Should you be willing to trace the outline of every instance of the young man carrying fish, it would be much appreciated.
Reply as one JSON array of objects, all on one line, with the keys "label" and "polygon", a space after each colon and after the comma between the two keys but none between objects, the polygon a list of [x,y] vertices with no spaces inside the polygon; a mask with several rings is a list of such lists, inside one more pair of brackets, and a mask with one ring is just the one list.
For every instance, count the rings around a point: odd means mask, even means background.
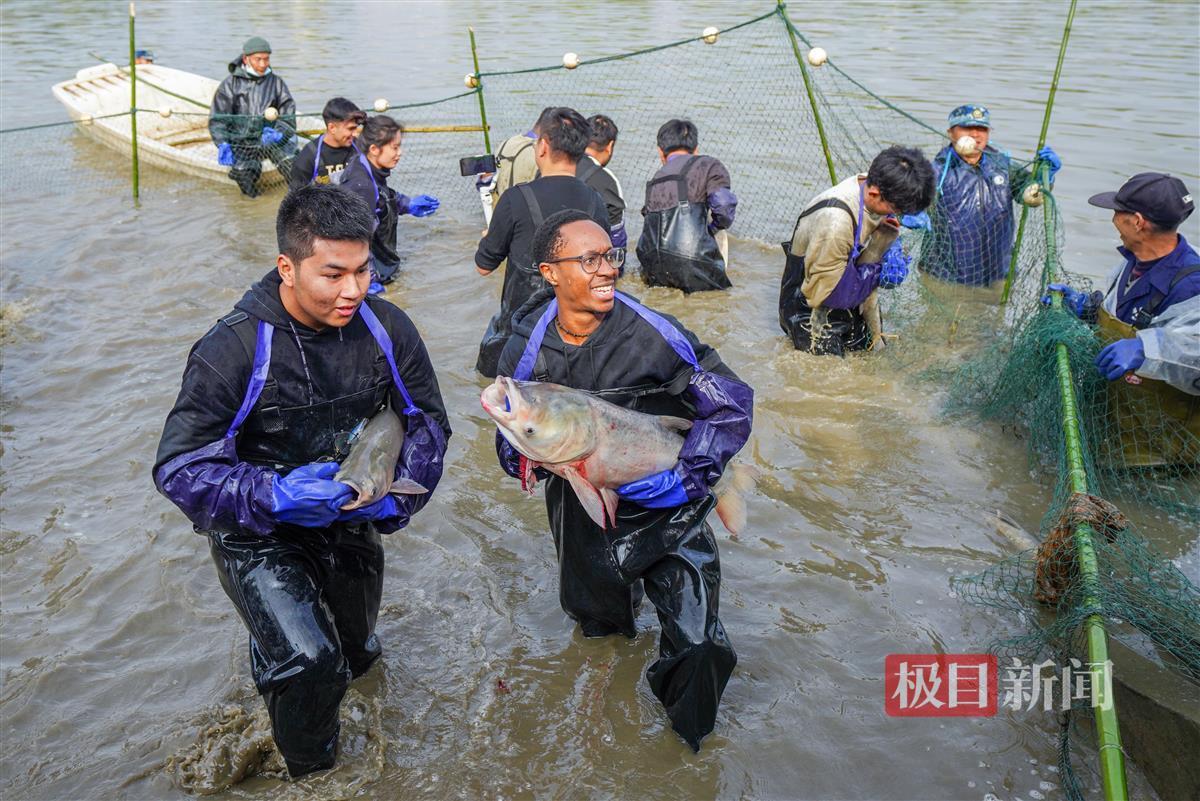
[{"label": "young man carrying fish", "polygon": [[[336,758],[339,704],[352,678],[362,675],[382,651],[374,630],[381,597],[384,561],[380,535],[400,529],[425,505],[441,476],[449,427],[435,375],[419,333],[402,310],[367,293],[373,216],[365,200],[332,186],[313,184],[289,193],[278,210],[277,233],[280,253],[273,268],[191,349],[177,402],[166,419],[153,473],[157,488],[180,508],[209,542],[220,581],[249,630],[252,674],[270,712],[275,741],[293,778],[332,766]],[[391,455],[383,476],[357,475],[382,463],[372,453],[356,459],[360,444],[350,445],[352,431],[370,417],[361,438]]]},{"label": "young man carrying fish", "polygon": [[[532,297],[514,316],[514,331],[498,362],[501,376],[554,383],[589,392],[626,409],[678,418],[669,424],[687,430],[672,466],[615,488],[620,500],[605,498],[603,515],[594,503],[582,504],[577,491],[587,494],[589,483],[548,476],[546,502],[559,560],[560,600],[565,612],[579,622],[585,636],[637,635],[638,581],[657,610],[662,629],[659,656],[646,676],[680,736],[695,750],[713,727],[720,698],[737,659],[718,616],[720,572],[717,544],[706,519],[716,502],[711,491],[734,454],[743,447],[751,431],[753,391],[723,364],[718,354],[671,318],[653,311],[615,289],[625,250],[613,247],[608,233],[585,213],[569,210],[550,215],[533,237],[532,255],[549,287]],[[513,477],[529,477],[528,460],[554,462],[552,443],[526,431],[515,438],[528,453],[521,455],[505,436],[496,435],[501,466]],[[620,431],[615,421],[608,437],[622,439],[626,454],[651,447],[646,436]],[[517,394],[508,404],[517,413],[534,397]],[[562,428],[586,424],[563,413]],[[488,410],[499,422],[503,399],[496,396],[496,408]]]}]

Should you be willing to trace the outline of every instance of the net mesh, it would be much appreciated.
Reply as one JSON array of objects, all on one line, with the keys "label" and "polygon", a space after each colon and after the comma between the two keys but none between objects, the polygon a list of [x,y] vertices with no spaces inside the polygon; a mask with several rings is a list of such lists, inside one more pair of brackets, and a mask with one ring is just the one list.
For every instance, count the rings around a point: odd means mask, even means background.
[{"label": "net mesh", "polygon": [[[1022,204],[1022,193],[1041,165],[1014,159],[1009,173],[1016,202],[1010,227],[980,228],[973,237],[955,239],[934,205],[931,230],[903,230],[903,247],[913,257],[917,275],[883,297],[884,318],[899,347],[885,348],[883,362],[908,375],[946,388],[950,414],[977,416],[1027,440],[1032,463],[1055,482],[1055,498],[1042,527],[1044,544],[955,584],[961,597],[1013,613],[1024,629],[997,642],[995,647],[1030,661],[1045,653],[1061,660],[1084,654],[1081,622],[1094,613],[1143,633],[1169,664],[1200,681],[1200,595],[1194,583],[1124,521],[1084,513],[1073,468],[1083,468],[1088,489],[1097,496],[1146,507],[1191,531],[1200,517],[1200,443],[1167,402],[1150,392],[1128,397],[1092,367],[1101,343],[1092,327],[1040,301],[1047,283],[1059,279],[1086,288],[1087,278],[1065,274],[1059,259],[1065,237],[1051,191]],[[627,55],[583,62],[577,69],[551,68],[480,74],[480,88],[437,101],[394,108],[388,112],[405,125],[404,156],[392,182],[439,195],[443,214],[483,224],[478,194],[471,179],[458,176],[454,161],[483,151],[478,91],[485,97],[492,147],[529,128],[545,105],[570,105],[585,115],[607,112],[612,97],[639,98],[618,120],[622,152],[654,154],[656,129],[671,116],[695,121],[705,154],[752,153],[733,169],[738,235],[774,243],[788,236],[803,205],[830,185],[830,163],[839,179],[864,170],[878,151],[891,143],[919,147],[931,158],[948,144],[943,134],[870,91],[831,61],[819,67],[798,64],[811,43],[778,10],[721,32],[712,44],[698,37]],[[128,75],[109,64],[82,84],[73,121],[39,131],[43,144],[31,165],[22,130],[0,134],[0,170],[6,190],[0,208],[9,224],[29,213],[27,205],[50,185],[68,186],[85,205],[90,193],[129,192]],[[217,165],[207,109],[216,81],[174,93],[152,67],[139,77],[137,119],[143,200],[151,202],[158,189],[202,178],[229,186],[228,167]],[[296,135],[273,145],[254,140],[265,122],[261,117],[225,120],[250,132],[240,158],[263,163],[258,189],[266,192],[285,183],[276,168],[322,128],[318,115],[299,114]],[[969,287],[938,279],[997,257],[1012,264],[1007,286]],[[633,210],[657,164],[623,158],[612,164]],[[1082,521],[1092,526],[1097,581],[1084,580],[1074,533]],[[1064,434],[1064,393],[1073,394],[1081,442],[1073,461]],[[631,243],[640,233],[641,215],[626,215]],[[1064,347],[1070,372],[1060,373],[1059,348]],[[932,346],[942,354],[935,363],[926,356]],[[813,105],[824,127],[828,159]]]}]

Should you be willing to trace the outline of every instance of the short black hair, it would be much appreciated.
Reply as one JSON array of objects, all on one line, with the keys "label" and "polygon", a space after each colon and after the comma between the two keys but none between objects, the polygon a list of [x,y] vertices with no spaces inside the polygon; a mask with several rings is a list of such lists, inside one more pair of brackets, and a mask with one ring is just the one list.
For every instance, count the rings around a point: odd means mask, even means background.
[{"label": "short black hair", "polygon": [[690,120],[682,119],[671,119],[660,127],[657,133],[657,145],[665,154],[680,149],[693,152],[698,148],[698,129]]},{"label": "short black hair", "polygon": [[607,147],[609,143],[617,141],[618,129],[614,121],[608,116],[601,114],[594,114],[587,121],[591,129],[589,145],[602,149]]},{"label": "short black hair", "polygon": [[277,214],[276,229],[279,251],[298,265],[314,253],[314,240],[318,238],[335,241],[356,241],[369,242],[373,232],[375,217],[368,203],[358,195],[334,185],[326,185],[313,183],[293,190],[282,201]]},{"label": "short black hair", "polygon": [[340,96],[330,99],[325,105],[322,112],[322,119],[326,124],[354,119],[361,124],[365,123],[367,116],[357,105],[348,99]]},{"label": "short black hair", "polygon": [[566,156],[572,161],[577,161],[583,156],[591,134],[590,126],[585,118],[571,107],[549,107],[542,112],[534,127],[539,139],[546,139],[551,149]]},{"label": "short black hair", "polygon": [[392,140],[398,132],[403,134],[404,129],[402,125],[391,117],[386,115],[377,115],[366,121],[358,138],[364,153],[372,146],[382,147]]},{"label": "short black hair", "polygon": [[926,209],[932,202],[935,192],[935,173],[931,164],[919,150],[900,146],[891,146],[879,153],[872,162],[867,173],[866,183],[879,189],[884,201],[896,208],[900,214],[913,214]]},{"label": "short black hair", "polygon": [[581,221],[594,221],[588,213],[575,209],[565,209],[548,216],[536,230],[532,240],[531,251],[535,266],[552,259],[562,243],[560,229],[570,223]]}]

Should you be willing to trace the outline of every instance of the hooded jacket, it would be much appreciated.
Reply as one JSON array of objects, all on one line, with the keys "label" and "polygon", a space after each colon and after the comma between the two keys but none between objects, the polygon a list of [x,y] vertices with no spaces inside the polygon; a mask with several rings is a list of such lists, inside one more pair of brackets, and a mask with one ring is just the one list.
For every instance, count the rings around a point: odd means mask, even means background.
[{"label": "hooded jacket", "polygon": [[396,250],[398,217],[409,212],[409,197],[394,190],[387,184],[391,171],[374,166],[361,152],[350,157],[347,162],[338,185],[364,198],[375,211],[376,225],[370,244],[371,253],[377,262],[389,267],[399,264],[400,258]]},{"label": "hooded jacket", "polygon": [[[386,359],[359,313],[343,328],[310,329],[289,316],[279,297],[280,278],[274,269],[252,287],[229,314],[193,346],[187,361],[178,398],[165,423],[154,467],[155,486],[184,512],[198,528],[269,533],[278,528],[271,514],[273,477],[314,461],[344,458],[349,432],[359,421],[374,414],[388,398],[397,413],[405,406],[393,382]],[[419,333],[405,313],[382,299],[366,298],[392,340],[397,368],[415,405],[426,414],[430,430],[418,437],[410,425],[401,460],[410,467],[420,461],[420,473],[412,478],[431,490],[440,478],[446,442],[451,432],[435,375]],[[244,398],[252,369],[257,323],[260,319],[275,326],[267,385],[233,441],[225,435]],[[401,498],[403,519],[392,521],[391,531],[403,525],[431,496],[427,494]]]},{"label": "hooded jacket", "polygon": [[[681,449],[677,470],[690,500],[703,498],[720,477],[726,464],[745,444],[752,428],[753,390],[722,362],[718,353],[669,315],[658,313],[689,340],[703,372],[698,372],[673,349],[658,331],[624,304],[617,301],[598,329],[580,347],[563,343],[554,325],[548,328],[534,366],[531,379],[556,383],[590,392],[617,405],[646,413],[677,416],[694,421]],[[514,329],[499,360],[499,375],[512,376],[535,326],[554,296],[552,289],[544,289],[530,298],[513,317]]]},{"label": "hooded jacket", "polygon": [[279,111],[279,119],[269,124],[284,134],[285,142],[294,135],[296,128],[295,102],[285,82],[273,71],[261,76],[252,75],[245,67],[240,55],[228,64],[229,76],[222,81],[213,98],[210,111],[209,130],[214,144],[258,142],[265,122],[262,115],[269,106]]}]

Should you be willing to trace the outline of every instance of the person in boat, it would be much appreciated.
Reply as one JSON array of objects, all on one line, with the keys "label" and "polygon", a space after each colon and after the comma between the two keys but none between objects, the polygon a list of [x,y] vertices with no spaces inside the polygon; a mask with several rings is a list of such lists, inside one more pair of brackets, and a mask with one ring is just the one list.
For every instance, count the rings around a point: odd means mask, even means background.
[{"label": "person in boat", "polygon": [[732,190],[729,171],[717,158],[698,154],[698,129],[690,120],[672,119],[662,125],[657,133],[658,154],[663,165],[646,186],[643,229],[637,245],[637,255],[646,284],[678,288],[686,292],[726,289],[731,285],[726,273],[728,254],[727,231],[734,221],[738,201]]},{"label": "person in boat", "polygon": [[336,183],[349,160],[359,152],[354,142],[360,128],[367,120],[367,114],[351,101],[342,97],[334,97],[325,104],[322,115],[326,128],[325,132],[305,145],[294,161],[289,181],[290,189],[312,183]]},{"label": "person in boat", "polygon": [[152,51],[145,49],[137,49],[135,52],[135,65],[144,65],[153,64],[155,61],[155,57]]},{"label": "person in boat", "polygon": [[608,167],[612,158],[618,134],[617,126],[609,116],[596,114],[587,119],[591,132],[584,157],[577,167],[577,177],[600,194],[608,210],[611,238],[615,247],[627,247],[627,236],[623,217],[626,206],[619,180]]},{"label": "person in boat", "polygon": [[[240,56],[228,64],[229,74],[220,84],[214,96],[210,111],[209,130],[218,153],[218,164],[230,167],[229,176],[246,196],[258,196],[257,182],[262,173],[262,159],[269,158],[285,178],[290,175],[295,152],[295,103],[286,83],[270,69],[271,46],[264,38],[255,36],[245,42]],[[270,107],[278,112],[278,119],[268,122],[263,115]]]},{"label": "person in boat", "polygon": [[1089,198],[1089,204],[1114,211],[1112,220],[1122,244],[1117,249],[1122,259],[1108,277],[1105,291],[1084,292],[1064,284],[1050,284],[1048,289],[1062,293],[1063,306],[1084,321],[1097,324],[1097,334],[1104,345],[1094,363],[1109,385],[1110,414],[1120,423],[1120,448],[1107,456],[1129,466],[1186,465],[1200,467],[1200,255],[1177,230],[1196,208],[1191,194],[1181,179],[1167,174],[1150,172],[1134,175],[1115,192],[1100,193]]},{"label": "person in boat", "polygon": [[399,216],[425,217],[436,213],[440,201],[432,195],[422,194],[411,197],[398,193],[388,185],[388,179],[401,158],[403,127],[390,116],[377,115],[367,121],[358,138],[356,155],[349,160],[341,175],[339,186],[364,198],[374,211],[373,218],[377,223],[371,241],[372,294],[383,291],[383,286],[393,281],[399,269],[401,260],[396,249]]},{"label": "person in boat", "polygon": [[546,285],[530,250],[535,231],[548,216],[564,209],[576,209],[587,213],[608,231],[608,211],[600,195],[576,177],[577,164],[584,155],[590,134],[588,123],[576,110],[564,107],[551,107],[544,110],[535,125],[533,151],[539,177],[527,183],[522,183],[500,196],[487,232],[479,243],[475,256],[476,269],[481,276],[489,276],[506,261],[499,312],[490,320],[480,345],[476,368],[484,376],[495,377],[499,357],[509,337],[512,315],[533,294]]},{"label": "person in boat", "polygon": [[[718,616],[721,575],[717,542],[706,519],[716,502],[711,490],[734,455],[746,444],[752,425],[754,391],[721,361],[720,355],[672,317],[649,309],[616,289],[625,250],[613,247],[606,229],[585,211],[566,210],[550,215],[536,231],[531,254],[549,286],[531,297],[514,316],[513,332],[499,361],[499,373],[520,380],[551,382],[602,395],[606,400],[643,413],[673,415],[692,421],[674,467],[619,487],[614,523],[604,530],[592,520],[567,479],[546,473],[546,505],[559,562],[560,604],[586,637],[637,636],[636,618],[642,591],[656,608],[661,626],[659,656],[646,673],[651,689],[664,706],[675,731],[697,752],[702,738],[713,730],[719,701],[738,658]],[[496,446],[500,465],[512,477],[526,476],[525,459],[497,432]]]},{"label": "person in boat", "polygon": [[[981,105],[965,104],[949,113],[947,135],[950,141],[933,159],[937,188],[932,218],[924,211],[902,218],[905,227],[929,230],[928,238],[922,243],[920,268],[922,272],[944,281],[971,286],[984,286],[1004,278],[1009,269],[1014,239],[1014,203],[1020,203],[1025,189],[1033,180],[1033,171],[1014,164],[1009,155],[990,145],[990,111]],[[1049,164],[1051,181],[1061,167],[1060,157],[1048,144],[1038,151],[1037,158]],[[974,145],[960,153],[955,144],[967,136]]]},{"label": "person in boat", "polygon": [[[380,536],[401,529],[425,506],[440,479],[450,429],[437,380],[419,332],[405,312],[382,299],[367,296],[370,213],[363,199],[330,186],[312,185],[290,192],[280,205],[276,225],[279,248],[275,266],[191,348],[176,404],[167,416],[152,474],[158,490],[180,508],[209,543],[219,580],[249,631],[252,675],[270,715],[275,741],[293,778],[333,766],[337,751],[339,705],[352,679],[362,675],[382,652],[375,630],[384,573],[384,554]],[[420,484],[428,493],[392,496],[346,512],[355,491],[334,479],[356,425],[388,408],[399,416],[406,432],[394,476]]]},{"label": "person in boat", "polygon": [[882,323],[879,313],[877,289],[898,287],[908,273],[910,258],[902,252],[898,216],[920,212],[930,204],[934,191],[934,171],[929,162],[917,149],[892,146],[877,154],[866,173],[855,174],[813,198],[799,215],[790,241],[782,243],[786,257],[779,302],[779,323],[797,349],[820,355],[839,355],[883,345]]}]

